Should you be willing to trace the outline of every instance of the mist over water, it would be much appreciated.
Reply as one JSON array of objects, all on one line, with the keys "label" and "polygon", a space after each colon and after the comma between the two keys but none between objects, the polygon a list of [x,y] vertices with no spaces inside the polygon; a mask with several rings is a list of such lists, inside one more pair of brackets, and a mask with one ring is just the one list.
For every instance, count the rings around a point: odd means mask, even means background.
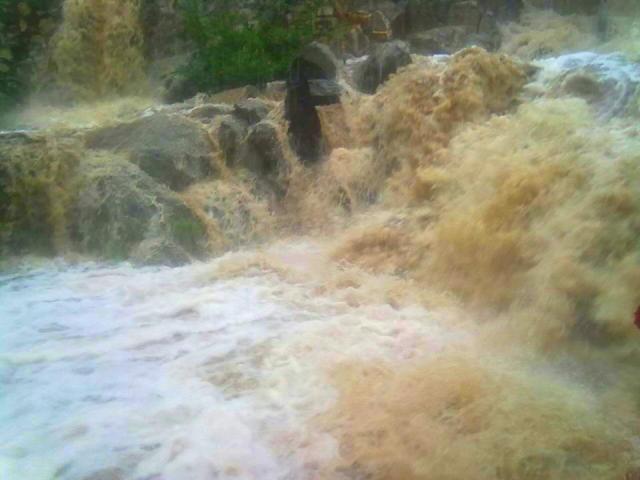
[{"label": "mist over water", "polygon": [[[635,17],[614,16],[606,43],[592,34],[591,19],[529,8],[520,23],[503,26],[503,56],[474,47],[446,57],[419,57],[392,77],[372,96],[346,88],[341,107],[321,109],[320,120],[331,150],[324,162],[306,167],[287,145],[282,103],[268,100],[286,164],[269,179],[287,187],[279,199],[259,195],[259,182],[223,164],[214,121],[206,131],[216,150],[212,161],[221,177],[196,183],[176,195],[206,225],[211,259],[176,268],[88,262],[71,254],[68,197],[74,185],[66,173],[88,158],[106,170],[124,163],[118,155],[91,151],[72,130],[107,125],[163,110],[144,99],[118,99],[74,108],[24,111],[18,119],[40,129],[45,141],[13,149],[20,166],[30,158],[38,168],[53,208],[56,261],[10,264],[0,275],[0,480],[51,480],[367,479],[376,480],[636,480],[640,466],[640,333],[632,322],[640,301],[640,161],[638,33]],[[136,1],[66,2],[64,22],[52,45],[59,67],[58,85],[81,100],[134,91],[142,75]],[[87,18],[100,24],[112,22],[121,36],[92,30]],[[89,44],[100,46],[93,57],[81,58]]]}]

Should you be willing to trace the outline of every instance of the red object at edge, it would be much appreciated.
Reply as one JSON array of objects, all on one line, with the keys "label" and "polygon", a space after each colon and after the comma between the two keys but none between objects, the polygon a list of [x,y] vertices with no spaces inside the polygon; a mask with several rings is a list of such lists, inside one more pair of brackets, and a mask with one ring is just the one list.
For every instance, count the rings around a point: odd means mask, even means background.
[{"label": "red object at edge", "polygon": [[635,318],[634,323],[636,326],[636,327],[640,329],[640,306],[639,306],[635,313]]}]

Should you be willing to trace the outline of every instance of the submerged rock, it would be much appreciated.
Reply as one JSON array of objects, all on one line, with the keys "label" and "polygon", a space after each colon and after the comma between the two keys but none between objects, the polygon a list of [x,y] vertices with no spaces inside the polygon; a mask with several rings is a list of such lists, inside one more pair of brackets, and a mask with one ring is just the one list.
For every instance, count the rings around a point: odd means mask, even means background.
[{"label": "submerged rock", "polygon": [[409,64],[412,62],[409,49],[406,43],[399,41],[393,41],[378,45],[374,51],[367,60],[357,66],[354,72],[354,80],[357,87],[362,91],[366,93],[375,93],[378,87],[400,68]]},{"label": "submerged rock", "polygon": [[205,130],[195,122],[181,116],[158,113],[134,121],[96,130],[87,134],[86,143],[89,148],[107,150],[125,154],[129,160],[137,165],[145,172],[157,180],[175,190],[181,190],[193,183],[215,174],[216,172],[213,166],[213,148]]},{"label": "submerged rock", "polygon": [[540,69],[534,82],[529,86],[529,90],[538,90],[546,96],[556,97],[567,96],[580,97],[590,104],[600,118],[605,119],[626,114],[638,110],[638,99],[640,95],[640,64],[626,59],[622,54],[600,54],[588,52],[581,52],[538,61],[533,64]]},{"label": "submerged rock", "polygon": [[74,193],[71,203],[71,235],[74,245],[82,252],[105,258],[118,259],[130,258],[147,263],[184,263],[194,257],[201,257],[206,252],[206,233],[202,224],[177,195],[161,185],[135,165],[118,156],[97,154],[84,160],[78,167],[73,187]]}]

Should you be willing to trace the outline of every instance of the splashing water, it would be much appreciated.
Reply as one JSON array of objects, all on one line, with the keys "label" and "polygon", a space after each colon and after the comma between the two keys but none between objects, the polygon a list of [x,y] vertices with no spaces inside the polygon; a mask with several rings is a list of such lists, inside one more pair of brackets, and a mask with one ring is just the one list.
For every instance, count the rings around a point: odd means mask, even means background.
[{"label": "splashing water", "polygon": [[[332,151],[326,162],[306,168],[287,152],[287,194],[275,221],[267,201],[258,201],[244,182],[222,179],[189,187],[182,197],[204,217],[210,200],[224,211],[210,229],[221,244],[275,237],[282,223],[316,233],[315,239],[282,239],[259,251],[241,251],[210,262],[176,269],[53,263],[0,276],[0,478],[80,480],[293,479],[451,480],[632,479],[640,467],[639,346],[634,314],[640,303],[640,265],[637,233],[640,228],[640,132],[637,126],[639,70],[619,55],[579,52],[538,60],[533,78],[516,59],[470,48],[449,58],[420,59],[391,78],[374,96],[346,94],[342,107],[320,112]],[[554,55],[597,46],[585,19],[534,11],[506,31],[505,51],[523,58]],[[70,2],[56,55],[74,59],[76,30],[71,12],[84,12],[89,3]],[[76,94],[86,96],[127,85],[130,79],[115,73]],[[138,3],[113,1],[99,4],[133,12]],[[636,43],[614,36],[601,50]],[[121,58],[138,59],[134,40]],[[136,39],[137,26],[127,23],[124,38]],[[89,64],[119,72],[104,58]],[[64,168],[52,184],[64,192]],[[227,226],[236,237],[220,234]]]},{"label": "splashing water", "polygon": [[139,21],[140,2],[136,0],[65,0],[62,24],[52,41],[51,66],[56,84],[73,100],[91,100],[110,94],[130,94],[144,90],[144,77],[143,36]]},{"label": "splashing water", "polygon": [[306,429],[305,423],[333,403],[336,394],[325,377],[323,365],[353,357],[392,361],[432,354],[451,342],[460,342],[466,336],[440,324],[419,307],[394,310],[387,305],[350,306],[337,296],[313,294],[314,284],[300,259],[312,255],[311,263],[326,261],[320,249],[312,243],[284,243],[286,254],[277,255],[278,269],[251,266],[257,254],[245,254],[182,269],[50,265],[42,268],[0,277],[0,310],[2,335],[0,419],[0,472],[3,478],[43,479],[126,478],[193,478],[315,478],[315,471],[335,454],[335,442],[319,429]]}]

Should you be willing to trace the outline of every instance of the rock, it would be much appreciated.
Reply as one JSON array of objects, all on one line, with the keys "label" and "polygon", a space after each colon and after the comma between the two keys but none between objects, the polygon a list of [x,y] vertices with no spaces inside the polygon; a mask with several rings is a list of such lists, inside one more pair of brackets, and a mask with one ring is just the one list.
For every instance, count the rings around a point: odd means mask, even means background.
[{"label": "rock", "polygon": [[379,11],[375,11],[371,13],[371,18],[369,24],[370,33],[373,39],[380,41],[387,41],[391,39],[393,35],[392,27],[391,26],[391,22],[383,12]]},{"label": "rock", "polygon": [[89,148],[108,150],[124,153],[130,160],[155,179],[175,190],[182,190],[191,184],[214,174],[212,146],[207,134],[197,123],[178,115],[170,115],[158,113],[134,121],[100,129],[89,133],[86,137],[86,143]]},{"label": "rock", "polygon": [[278,137],[278,126],[273,122],[265,120],[251,127],[246,138],[246,145],[241,159],[239,165],[260,176],[274,176],[281,172],[284,168],[285,164],[282,147]]},{"label": "rock", "polygon": [[251,125],[255,124],[266,118],[269,113],[270,109],[269,105],[264,101],[254,98],[250,98],[237,103],[234,108],[234,115],[240,119]]},{"label": "rock", "polygon": [[264,96],[269,99],[275,101],[280,101],[284,99],[286,95],[286,81],[274,81],[272,82],[268,82],[264,92]]},{"label": "rock", "polygon": [[200,120],[209,121],[218,116],[227,115],[232,114],[234,110],[233,106],[225,104],[203,104],[205,105],[200,105],[193,108],[188,112],[187,116],[191,118]]},{"label": "rock", "polygon": [[118,156],[97,153],[84,159],[78,167],[74,182],[74,194],[71,200],[71,239],[80,252],[99,256],[103,258],[120,260],[130,258],[137,260],[146,258],[145,262],[162,263],[183,263],[191,258],[204,256],[207,240],[204,227],[177,195],[161,185],[135,165]]},{"label": "rock", "polygon": [[198,92],[198,88],[194,81],[181,74],[174,72],[165,79],[164,88],[163,101],[167,103],[176,103],[184,101],[195,96]]},{"label": "rock", "polygon": [[481,21],[483,14],[476,1],[465,0],[467,1],[461,1],[453,2],[448,12],[447,24],[452,25],[465,26],[469,31],[476,32]]},{"label": "rock", "polygon": [[340,97],[345,89],[337,82],[333,80],[323,79],[309,80],[311,98],[315,106],[336,104],[340,102]]},{"label": "rock", "polygon": [[304,73],[307,78],[315,78],[334,79],[338,76],[339,68],[339,62],[337,58],[328,46],[319,42],[312,42],[304,48],[299,56],[299,60],[305,61],[300,63],[301,67],[307,69]]},{"label": "rock", "polygon": [[413,33],[445,25],[447,17],[449,2],[437,1],[426,2],[423,0],[409,0],[406,9],[406,13],[407,33]]},{"label": "rock", "polygon": [[247,131],[247,124],[232,115],[221,116],[217,128],[217,136],[219,145],[225,159],[225,163],[230,167],[235,166],[238,162],[237,158],[241,150]]},{"label": "rock", "polygon": [[399,41],[393,41],[378,45],[368,59],[357,67],[354,72],[354,80],[357,87],[362,91],[366,93],[374,93],[380,85],[384,83],[388,78],[400,68],[411,63],[411,58],[409,49],[406,43]]},{"label": "rock", "polygon": [[344,43],[344,48],[345,54],[357,57],[364,56],[369,49],[371,42],[368,36],[364,32],[360,26],[352,28],[345,36]]},{"label": "rock", "polygon": [[508,21],[517,21],[521,14],[524,8],[524,4],[523,0],[511,0],[507,1],[503,0],[478,0],[477,3],[483,15],[491,15],[495,18],[503,22]]}]

